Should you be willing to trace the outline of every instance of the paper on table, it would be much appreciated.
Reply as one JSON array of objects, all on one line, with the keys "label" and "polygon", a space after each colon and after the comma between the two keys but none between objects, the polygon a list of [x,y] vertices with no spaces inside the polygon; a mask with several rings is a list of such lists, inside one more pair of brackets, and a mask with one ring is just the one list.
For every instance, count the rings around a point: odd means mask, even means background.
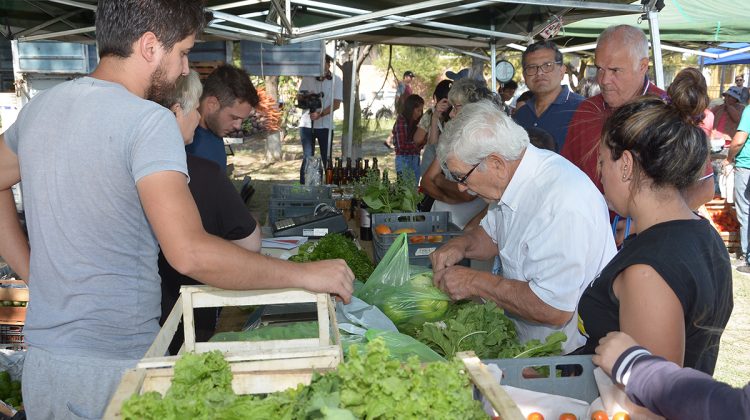
[{"label": "paper on table", "polygon": [[303,236],[288,236],[290,237],[268,238],[262,239],[261,248],[272,248],[289,250],[298,247],[306,242],[307,242],[308,238]]}]

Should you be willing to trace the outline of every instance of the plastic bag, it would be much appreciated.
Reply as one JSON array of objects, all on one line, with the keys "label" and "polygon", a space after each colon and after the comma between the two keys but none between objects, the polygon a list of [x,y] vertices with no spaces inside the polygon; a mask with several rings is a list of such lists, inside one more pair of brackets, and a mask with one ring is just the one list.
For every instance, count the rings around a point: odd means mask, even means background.
[{"label": "plastic bag", "polygon": [[320,157],[316,156],[308,156],[305,160],[304,175],[305,173],[305,185],[319,186],[322,185],[322,181],[323,165]]},{"label": "plastic bag", "polygon": [[401,332],[412,334],[426,322],[432,322],[443,319],[449,307],[450,299],[447,295],[433,285],[432,271],[425,267],[409,265],[409,256],[407,235],[402,233],[395,240],[356,297],[379,308],[394,322]]},{"label": "plastic bag", "polygon": [[390,353],[391,357],[400,360],[405,361],[411,356],[416,355],[422,363],[431,362],[445,362],[445,359],[425,344],[407,335],[398,332],[369,329],[365,335],[366,341],[371,341],[379,337],[383,339]]}]

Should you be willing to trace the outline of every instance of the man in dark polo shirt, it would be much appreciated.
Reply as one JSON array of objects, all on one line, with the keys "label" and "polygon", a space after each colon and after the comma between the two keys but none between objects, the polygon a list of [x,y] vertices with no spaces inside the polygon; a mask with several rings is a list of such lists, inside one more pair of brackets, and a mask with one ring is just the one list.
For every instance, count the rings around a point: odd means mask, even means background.
[{"label": "man in dark polo shirt", "polygon": [[533,93],[533,97],[515,112],[513,118],[517,123],[527,130],[534,127],[543,129],[552,135],[556,144],[556,151],[560,151],[565,141],[569,124],[577,108],[584,99],[581,95],[570,91],[568,86],[561,84],[565,71],[562,54],[553,42],[545,40],[529,45],[522,55],[522,63],[523,73],[526,84]]},{"label": "man in dark polo shirt", "polygon": [[[652,83],[647,76],[649,64],[649,45],[646,36],[639,28],[627,25],[610,26],[599,35],[595,52],[595,64],[597,71],[597,80],[601,89],[601,93],[583,101],[575,113],[568,129],[566,139],[560,154],[582,169],[602,192],[602,186],[597,171],[598,148],[602,128],[606,120],[615,109],[641,96],[649,94],[667,98],[667,93]],[[696,208],[713,198],[713,172],[707,164],[707,175],[683,192],[687,201],[691,208]]]}]

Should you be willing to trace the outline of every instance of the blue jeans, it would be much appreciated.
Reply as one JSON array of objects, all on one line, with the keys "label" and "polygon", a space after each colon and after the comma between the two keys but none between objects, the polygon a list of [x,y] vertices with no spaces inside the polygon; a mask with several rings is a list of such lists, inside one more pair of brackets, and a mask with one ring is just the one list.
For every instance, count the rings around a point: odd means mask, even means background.
[{"label": "blue jeans", "polygon": [[395,163],[397,175],[406,170],[410,170],[415,174],[415,179],[418,183],[420,176],[420,155],[396,155]]},{"label": "blue jeans", "polygon": [[328,145],[329,129],[315,128],[314,130],[308,127],[300,127],[300,137],[303,149],[303,159],[300,170],[300,183],[305,184],[304,171],[305,165],[308,157],[313,156],[315,151],[315,142],[316,138],[320,149],[320,155],[323,160],[324,167],[325,167],[325,163],[330,157],[328,153]]},{"label": "blue jeans", "polygon": [[734,191],[735,197],[734,199],[738,220],[740,224],[740,238],[742,255],[748,257],[748,216],[750,193],[748,189],[748,182],[750,179],[750,169],[735,167]]}]

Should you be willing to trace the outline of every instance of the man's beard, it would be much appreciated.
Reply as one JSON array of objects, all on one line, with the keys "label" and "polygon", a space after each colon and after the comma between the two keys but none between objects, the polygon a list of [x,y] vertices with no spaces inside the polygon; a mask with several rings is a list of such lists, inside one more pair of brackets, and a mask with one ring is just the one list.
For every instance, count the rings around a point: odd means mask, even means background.
[{"label": "man's beard", "polygon": [[174,104],[167,104],[166,101],[173,99],[176,86],[176,80],[172,81],[168,80],[162,64],[160,64],[154,72],[151,77],[150,85],[146,93],[146,98],[150,100],[168,107]]}]

